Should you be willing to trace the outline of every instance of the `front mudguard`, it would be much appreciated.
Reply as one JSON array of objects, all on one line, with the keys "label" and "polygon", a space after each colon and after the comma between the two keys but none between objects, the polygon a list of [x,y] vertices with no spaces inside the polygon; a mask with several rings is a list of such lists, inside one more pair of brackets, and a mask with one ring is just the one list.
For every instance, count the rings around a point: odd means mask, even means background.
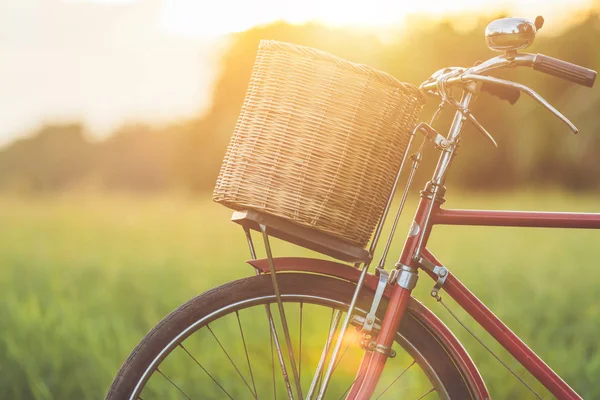
[{"label": "front mudguard", "polygon": [[[472,389],[478,399],[489,399],[490,395],[480,374],[468,353],[450,330],[432,311],[412,297],[409,306],[409,310],[430,326],[447,349],[458,363],[461,371],[473,385]],[[275,270],[279,272],[300,272],[324,275],[348,281],[356,284],[362,271],[349,265],[327,260],[297,257],[281,257],[273,259]],[[256,259],[247,262],[262,273],[269,273],[269,266],[268,259]],[[364,280],[364,285],[372,291],[376,290],[379,279],[375,275],[367,274]],[[383,295],[388,298],[391,294],[391,286],[387,286]]]}]

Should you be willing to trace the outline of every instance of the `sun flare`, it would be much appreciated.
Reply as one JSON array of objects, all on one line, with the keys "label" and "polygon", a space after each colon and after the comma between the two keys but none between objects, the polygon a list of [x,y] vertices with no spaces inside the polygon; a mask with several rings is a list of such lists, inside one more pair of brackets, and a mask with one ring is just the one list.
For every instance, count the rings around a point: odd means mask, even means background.
[{"label": "sun flare", "polygon": [[[399,0],[306,0],[301,2],[281,0],[224,0],[208,3],[192,0],[164,0],[161,24],[169,31],[186,36],[213,36],[246,30],[254,26],[282,20],[292,23],[304,23],[310,21],[315,21],[331,26],[352,26],[370,28],[400,27],[406,19],[413,15],[419,14],[437,18],[461,13],[476,14],[491,13],[506,10],[532,18],[542,9],[548,17],[549,7],[547,0],[518,1],[514,0],[452,0],[423,0],[410,2]],[[553,12],[559,15],[561,8],[587,4],[591,0],[555,0],[552,5]]]},{"label": "sun flare", "polygon": [[273,0],[241,1],[226,0],[212,3],[208,8],[205,3],[188,0],[167,0],[164,4],[163,24],[173,31],[188,35],[216,35],[246,30],[254,26],[280,20],[284,20],[291,23],[303,23],[309,21],[317,21],[330,26],[350,26],[373,27],[388,26],[400,23],[408,15],[416,13],[441,14],[468,9],[479,10],[481,2],[477,0],[462,0],[450,2],[445,0],[431,0],[416,2],[381,0],[362,1],[334,0],[321,1],[317,0],[306,0],[302,2],[293,2]]}]

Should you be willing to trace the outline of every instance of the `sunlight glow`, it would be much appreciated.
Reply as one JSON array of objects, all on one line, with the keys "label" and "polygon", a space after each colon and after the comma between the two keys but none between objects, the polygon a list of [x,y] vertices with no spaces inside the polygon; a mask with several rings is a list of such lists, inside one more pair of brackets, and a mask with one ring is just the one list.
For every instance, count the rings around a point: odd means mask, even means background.
[{"label": "sunlight glow", "polygon": [[170,32],[186,36],[213,36],[246,30],[254,26],[282,20],[292,23],[300,23],[315,21],[331,26],[352,26],[370,28],[385,28],[401,26],[403,22],[412,15],[419,14],[438,18],[459,13],[486,14],[508,10],[517,14],[534,18],[541,10],[547,18],[549,13],[559,14],[566,8],[579,8],[590,4],[592,0],[531,0],[527,1],[507,0],[419,0],[415,1],[395,0],[308,0],[300,1],[278,0],[223,0],[207,3],[194,0],[164,0],[161,24]]},{"label": "sunlight glow", "polygon": [[67,2],[76,3],[85,3],[83,2],[91,3],[95,3],[111,5],[125,4],[134,3],[139,1],[141,0],[66,0]]}]

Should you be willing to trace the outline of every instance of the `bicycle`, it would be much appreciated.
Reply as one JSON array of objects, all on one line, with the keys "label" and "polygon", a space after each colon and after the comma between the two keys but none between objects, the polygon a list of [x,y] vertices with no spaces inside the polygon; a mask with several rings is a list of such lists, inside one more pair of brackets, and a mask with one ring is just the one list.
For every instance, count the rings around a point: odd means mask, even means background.
[{"label": "bicycle", "polygon": [[[274,398],[278,395],[292,399],[334,398],[365,399],[399,394],[390,388],[400,379],[408,376],[415,387],[405,387],[404,395],[422,398],[433,393],[444,399],[489,399],[490,395],[482,378],[467,352],[448,328],[430,310],[410,296],[421,270],[435,281],[430,294],[440,302],[442,289],[555,396],[560,399],[579,399],[579,395],[531,350],[446,268],[426,247],[434,225],[538,227],[600,229],[600,214],[544,212],[463,210],[444,209],[445,181],[465,124],[468,120],[495,144],[493,137],[470,112],[470,106],[481,89],[514,104],[522,93],[528,94],[567,125],[575,134],[578,128],[533,90],[524,85],[487,75],[506,68],[526,67],[589,87],[593,86],[597,72],[552,57],[517,52],[531,44],[543,21],[539,16],[534,23],[518,17],[493,21],[486,30],[488,47],[504,53],[470,68],[455,67],[439,70],[419,87],[422,91],[441,97],[441,104],[453,107],[455,115],[446,137],[440,134],[429,124],[421,122],[413,130],[410,140],[420,133],[441,152],[432,178],[424,189],[399,260],[390,272],[384,269],[388,252],[416,170],[421,162],[422,146],[413,157],[409,176],[392,229],[375,274],[369,274],[368,269],[400,178],[401,166],[396,175],[392,190],[368,250],[347,243],[253,210],[236,211],[232,219],[244,227],[256,276],[228,283],[200,295],[174,311],[149,332],[122,366],[109,391],[106,399],[130,399],[177,396],[181,398]],[[269,240],[270,235],[286,239],[355,265],[322,259],[273,256]],[[258,259],[250,230],[261,232],[267,258]],[[460,100],[455,100],[450,93],[451,88],[461,90]],[[393,344],[399,345],[404,351],[394,349]],[[312,335],[323,335],[318,342]],[[394,361],[400,361],[396,371]]]}]

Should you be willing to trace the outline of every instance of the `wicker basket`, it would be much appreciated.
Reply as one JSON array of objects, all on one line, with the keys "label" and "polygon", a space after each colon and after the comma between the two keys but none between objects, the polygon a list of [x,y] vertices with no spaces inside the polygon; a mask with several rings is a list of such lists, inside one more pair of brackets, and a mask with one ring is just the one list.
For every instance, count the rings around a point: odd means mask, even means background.
[{"label": "wicker basket", "polygon": [[365,65],[355,64],[315,49],[273,41],[261,41],[244,104],[220,172],[214,192],[214,200],[236,210],[251,209],[284,218],[297,224],[324,232],[363,248],[368,242],[382,214],[399,167],[407,149],[408,140],[424,102],[422,93],[412,85],[400,82],[391,76]]}]

